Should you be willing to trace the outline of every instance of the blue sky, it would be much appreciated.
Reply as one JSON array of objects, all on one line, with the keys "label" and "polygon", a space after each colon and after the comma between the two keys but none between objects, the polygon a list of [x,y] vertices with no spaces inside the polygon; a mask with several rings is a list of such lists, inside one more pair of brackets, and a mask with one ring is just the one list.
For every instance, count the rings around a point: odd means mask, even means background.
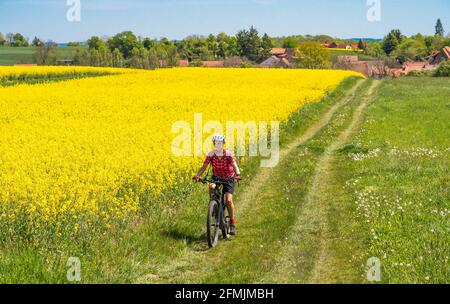
[{"label": "blue sky", "polygon": [[424,34],[434,34],[434,28],[437,18],[441,18],[446,32],[450,32],[450,0],[381,0],[381,22],[369,22],[366,17],[368,8],[366,0],[127,0],[81,0],[81,22],[68,22],[66,16],[68,8],[65,0],[0,0],[0,33],[20,32],[31,38],[36,35],[44,40],[51,39],[58,42],[83,41],[93,35],[105,35],[109,36],[124,30],[132,30],[138,35],[158,38],[163,36],[172,39],[179,39],[191,34],[204,34],[224,32],[234,34],[240,29],[254,25],[261,32],[274,36],[297,34],[327,34],[342,38],[363,37],[382,38],[390,29],[400,28],[404,34],[410,35],[420,32]]}]

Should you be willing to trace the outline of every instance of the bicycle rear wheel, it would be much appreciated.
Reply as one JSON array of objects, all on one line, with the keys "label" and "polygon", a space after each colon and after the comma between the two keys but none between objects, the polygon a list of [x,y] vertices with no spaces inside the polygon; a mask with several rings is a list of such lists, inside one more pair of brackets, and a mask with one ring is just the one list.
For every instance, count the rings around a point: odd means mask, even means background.
[{"label": "bicycle rear wheel", "polygon": [[218,242],[219,232],[219,206],[217,202],[215,201],[211,201],[209,205],[207,219],[206,227],[207,229],[207,239],[209,247],[212,248],[216,246]]}]

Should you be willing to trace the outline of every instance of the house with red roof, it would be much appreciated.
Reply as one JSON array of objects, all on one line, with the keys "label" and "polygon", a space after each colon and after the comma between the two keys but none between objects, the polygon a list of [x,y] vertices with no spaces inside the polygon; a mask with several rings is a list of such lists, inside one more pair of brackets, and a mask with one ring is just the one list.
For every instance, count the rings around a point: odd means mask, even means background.
[{"label": "house with red roof", "polygon": [[272,48],[270,52],[270,57],[260,64],[260,67],[265,68],[287,68],[291,67],[291,62],[292,62],[294,58],[295,50],[291,48]]},{"label": "house with red roof", "polygon": [[327,48],[338,48],[338,44],[335,42],[331,42],[325,41],[327,42],[323,43],[323,46]]},{"label": "house with red roof", "polygon": [[430,57],[430,61],[429,59],[430,64],[439,64],[443,61],[447,61],[450,60],[450,47],[448,46],[446,46],[439,51],[437,51],[433,52],[429,57]]}]

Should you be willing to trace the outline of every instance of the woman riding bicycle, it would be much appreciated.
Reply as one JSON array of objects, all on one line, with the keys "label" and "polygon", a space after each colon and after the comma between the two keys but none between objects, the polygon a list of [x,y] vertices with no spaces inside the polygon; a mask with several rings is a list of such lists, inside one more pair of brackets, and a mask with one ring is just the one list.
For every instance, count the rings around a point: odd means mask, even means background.
[{"label": "woman riding bicycle", "polygon": [[[211,163],[213,170],[213,180],[218,180],[223,182],[223,191],[225,200],[230,218],[230,235],[236,235],[236,230],[234,212],[233,193],[234,195],[235,182],[241,180],[240,171],[234,156],[232,152],[224,149],[224,145],[226,141],[225,136],[219,134],[212,136],[212,141],[215,147],[215,149],[208,154],[201,169],[198,171],[197,175],[193,178],[196,182],[200,181],[201,176],[206,170]],[[211,184],[209,190],[211,196],[214,192],[214,184]]]}]

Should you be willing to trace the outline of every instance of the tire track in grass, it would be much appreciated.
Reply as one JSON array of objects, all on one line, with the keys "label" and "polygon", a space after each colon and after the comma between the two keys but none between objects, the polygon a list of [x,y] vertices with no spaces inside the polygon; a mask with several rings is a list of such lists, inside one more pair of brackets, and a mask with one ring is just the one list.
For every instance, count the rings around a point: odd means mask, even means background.
[{"label": "tire track in grass", "polygon": [[[151,283],[171,282],[175,283],[196,282],[194,283],[202,282],[205,277],[207,277],[217,264],[226,257],[227,244],[221,243],[219,247],[211,250],[205,251],[194,250],[188,247],[183,252],[180,257],[159,268],[156,275],[149,282]],[[324,115],[303,133],[286,146],[280,150],[280,163],[297,147],[305,143],[311,139],[329,124],[335,113],[352,99],[358,88],[366,81],[361,79],[342,97],[337,102],[332,105]],[[258,171],[252,181],[239,196],[237,206],[237,220],[240,221],[241,215],[246,218],[248,208],[252,206],[269,181],[276,168],[259,168]],[[240,241],[238,237],[235,241]]]},{"label": "tire track in grass", "polygon": [[307,234],[318,233],[319,245],[319,251],[314,265],[307,282],[312,283],[331,283],[336,281],[345,271],[339,261],[330,251],[330,247],[335,240],[333,233],[329,228],[327,219],[333,202],[335,193],[330,190],[333,180],[333,174],[332,167],[335,160],[334,153],[348,141],[363,121],[364,113],[371,101],[373,93],[380,83],[380,81],[373,81],[370,87],[363,98],[359,106],[355,110],[351,121],[347,128],[328,146],[318,162],[313,177],[313,181],[301,213],[297,218],[290,239],[289,246],[285,248],[284,252],[275,268],[275,274],[270,274],[272,278],[278,279],[277,283],[294,283],[290,274],[297,264],[296,256],[299,256],[299,252],[307,251],[307,248],[302,248],[302,240]]}]

